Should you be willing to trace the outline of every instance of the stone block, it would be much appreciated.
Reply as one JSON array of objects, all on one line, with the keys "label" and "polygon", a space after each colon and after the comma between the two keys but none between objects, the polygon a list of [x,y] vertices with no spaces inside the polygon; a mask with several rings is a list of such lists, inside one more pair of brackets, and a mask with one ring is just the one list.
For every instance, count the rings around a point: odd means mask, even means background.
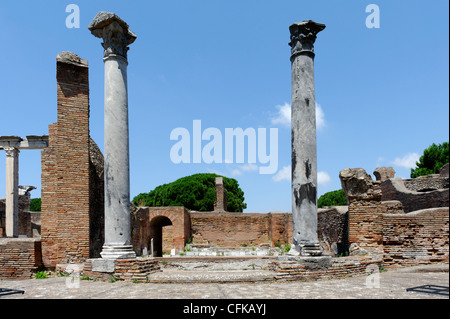
[{"label": "stone block", "polygon": [[379,167],[378,169],[377,167],[373,173],[376,178],[377,181],[383,181],[390,178],[395,178],[395,170],[391,167]]},{"label": "stone block", "polygon": [[369,174],[362,168],[348,168],[341,170],[339,175],[341,182],[342,187],[346,195],[349,203],[356,200],[373,200],[377,201],[381,200],[381,190],[378,184],[375,184]]},{"label": "stone block", "polygon": [[332,257],[330,256],[317,256],[309,257],[301,256],[283,255],[285,256],[281,256],[277,257],[277,261],[288,261],[298,266],[302,266],[307,269],[326,269],[332,266]]},{"label": "stone block", "polygon": [[110,273],[114,273],[115,269],[115,260],[111,259],[94,259],[90,262],[92,262],[92,271],[95,272]]}]

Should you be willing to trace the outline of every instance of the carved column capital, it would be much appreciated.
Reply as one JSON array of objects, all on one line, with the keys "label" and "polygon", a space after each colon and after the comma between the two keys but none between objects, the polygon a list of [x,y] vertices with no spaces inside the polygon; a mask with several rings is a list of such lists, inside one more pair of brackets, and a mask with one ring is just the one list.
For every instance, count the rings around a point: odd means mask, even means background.
[{"label": "carved column capital", "polygon": [[289,44],[291,47],[291,61],[293,61],[295,57],[301,54],[307,54],[314,58],[314,45],[317,35],[320,31],[324,30],[326,26],[323,24],[317,23],[311,20],[308,20],[292,24],[289,28],[291,34],[290,38],[291,40]]},{"label": "carved column capital", "polygon": [[127,53],[129,49],[129,45],[135,41],[137,37],[129,28],[128,24],[115,14],[108,12],[99,12],[89,26],[89,29],[94,36],[103,39],[104,57],[106,59],[113,56],[117,56],[127,60]]},{"label": "carved column capital", "polygon": [[18,156],[20,152],[20,150],[18,148],[14,147],[4,147],[3,149],[5,150],[7,158],[8,157],[18,157]]}]

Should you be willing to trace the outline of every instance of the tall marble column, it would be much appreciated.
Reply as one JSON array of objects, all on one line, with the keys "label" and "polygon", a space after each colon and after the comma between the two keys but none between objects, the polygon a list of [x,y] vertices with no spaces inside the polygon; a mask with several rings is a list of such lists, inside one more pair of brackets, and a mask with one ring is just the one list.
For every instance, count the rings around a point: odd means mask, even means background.
[{"label": "tall marble column", "polygon": [[5,218],[6,234],[7,237],[19,237],[19,218],[18,213],[19,209],[18,205],[19,163],[19,149],[12,147],[4,147],[6,154],[6,214]]},{"label": "tall marble column", "polygon": [[128,46],[136,40],[136,35],[129,28],[127,24],[114,13],[104,12],[99,12],[88,28],[94,36],[103,39],[105,74],[105,126],[104,130],[105,188],[105,242],[101,254],[102,258],[108,259],[127,258],[132,258],[136,257],[131,244],[130,211],[129,145],[128,108],[127,73],[128,62],[127,57]]},{"label": "tall marble column", "polygon": [[292,81],[291,121],[292,157],[292,203],[293,225],[293,246],[290,253],[304,256],[320,256],[323,250],[319,244],[317,230],[317,162],[315,96],[314,69],[314,45],[317,33],[325,29],[325,25],[309,20],[290,25],[291,45]]}]

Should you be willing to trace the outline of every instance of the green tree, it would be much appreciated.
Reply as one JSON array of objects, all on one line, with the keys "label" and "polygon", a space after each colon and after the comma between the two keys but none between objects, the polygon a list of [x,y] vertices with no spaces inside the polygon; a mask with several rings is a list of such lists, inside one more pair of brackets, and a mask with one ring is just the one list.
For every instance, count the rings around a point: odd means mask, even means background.
[{"label": "green tree", "polygon": [[30,211],[34,212],[38,212],[41,211],[41,198],[33,198],[35,199],[31,199],[30,206]]},{"label": "green tree", "polygon": [[416,162],[416,168],[411,168],[411,178],[415,178],[420,176],[432,174],[438,174],[442,166],[449,162],[449,142],[445,142],[437,145],[434,143],[426,149],[424,151],[418,162]]},{"label": "green tree", "polygon": [[322,195],[318,200],[318,208],[321,208],[325,206],[339,206],[346,205],[347,203],[347,199],[343,190],[342,189],[334,191],[328,192]]},{"label": "green tree", "polygon": [[[171,183],[158,186],[153,190],[148,193],[142,193],[133,198],[132,202],[137,206],[147,206],[151,207],[166,206],[184,206],[189,209],[199,211],[213,211],[216,197],[215,190],[215,178],[220,176],[216,174],[203,173],[205,174],[196,174],[181,178]],[[227,210],[231,212],[243,212],[247,205],[244,201],[244,193],[235,179],[223,177],[224,185],[227,192]]]}]

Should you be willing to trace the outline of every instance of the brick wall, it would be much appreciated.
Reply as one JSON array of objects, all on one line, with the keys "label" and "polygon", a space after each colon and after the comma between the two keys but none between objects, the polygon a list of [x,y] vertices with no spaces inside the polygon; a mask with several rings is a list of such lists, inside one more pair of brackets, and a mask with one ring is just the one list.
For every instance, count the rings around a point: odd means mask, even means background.
[{"label": "brick wall", "polygon": [[141,255],[143,248],[146,248],[149,253],[151,248],[151,238],[154,238],[154,244],[155,256],[162,256],[163,251],[168,252],[174,248],[179,250],[183,250],[186,242],[188,241],[191,235],[191,216],[186,208],[182,207],[147,207],[145,208],[139,208],[131,217],[131,222],[132,244],[137,256]]},{"label": "brick wall", "polygon": [[423,264],[445,262],[449,261],[449,208],[432,208],[401,215],[399,214],[384,214],[383,217],[384,226],[383,230],[384,252],[384,263],[388,266],[403,266]]},{"label": "brick wall", "polygon": [[383,240],[383,217],[384,207],[380,201],[368,201],[362,200],[352,202],[349,206],[349,244],[355,243],[362,247],[369,248],[376,248],[382,250]]},{"label": "brick wall", "polygon": [[192,228],[192,232],[194,243],[208,243],[216,246],[225,247],[242,247],[243,245],[254,246],[262,244],[269,244],[272,246],[277,243],[284,245],[292,243],[292,214],[288,213],[275,212],[266,214],[248,213],[231,213],[191,212]]},{"label": "brick wall", "polygon": [[104,217],[105,213],[104,208],[104,157],[96,143],[90,138],[89,143],[89,160],[90,158],[89,167],[89,212],[90,246],[89,258],[101,258],[100,253],[104,243]]},{"label": "brick wall", "polygon": [[336,206],[338,207],[322,208],[318,208],[318,235],[319,241],[326,253],[332,256],[337,256],[345,254],[348,250],[348,206]]},{"label": "brick wall", "polygon": [[270,239],[273,247],[277,242],[284,245],[291,244],[293,239],[293,228],[292,213],[272,212],[268,214],[269,222],[269,229]]},{"label": "brick wall", "polygon": [[[189,212],[181,207],[155,207],[153,208],[139,208],[136,213],[132,215],[131,221],[132,229],[132,242],[138,255],[142,254],[142,248],[146,247],[150,251],[150,238],[162,237],[162,248],[165,253],[169,253],[172,248],[183,249],[192,232],[193,244],[209,244],[214,246],[239,248],[245,245],[250,246],[256,246],[262,244],[268,244],[273,247],[278,244],[285,245],[292,243],[293,234],[292,213],[276,212],[265,214],[214,212]],[[326,251],[333,255],[341,253],[346,249],[348,221],[347,206],[338,208],[320,209],[318,213],[318,230],[319,238]],[[160,216],[158,229],[163,232],[155,234],[154,226],[158,223],[157,216]],[[154,246],[161,244],[158,242],[154,242]],[[168,220],[161,219],[166,216]]]},{"label": "brick wall", "polygon": [[41,243],[39,240],[31,238],[0,238],[0,279],[23,279],[32,278],[36,272],[42,265]]},{"label": "brick wall", "polygon": [[266,244],[270,242],[270,236],[269,232],[270,226],[270,219],[268,214],[217,213],[205,212],[191,212],[192,228],[194,243],[207,243],[223,247],[241,247],[245,244],[249,246],[255,246],[261,244]]},{"label": "brick wall", "polygon": [[81,262],[93,255],[98,255],[102,232],[102,228],[90,230],[93,216],[98,219],[104,214],[100,205],[92,203],[102,194],[101,184],[92,186],[95,175],[90,154],[91,141],[89,135],[89,78],[87,62],[74,54],[64,52],[57,57],[57,123],[49,125],[49,147],[43,150],[41,158],[42,176],[42,189],[41,193],[42,203],[42,222],[41,227],[43,258],[46,267],[55,267],[57,263]]}]

